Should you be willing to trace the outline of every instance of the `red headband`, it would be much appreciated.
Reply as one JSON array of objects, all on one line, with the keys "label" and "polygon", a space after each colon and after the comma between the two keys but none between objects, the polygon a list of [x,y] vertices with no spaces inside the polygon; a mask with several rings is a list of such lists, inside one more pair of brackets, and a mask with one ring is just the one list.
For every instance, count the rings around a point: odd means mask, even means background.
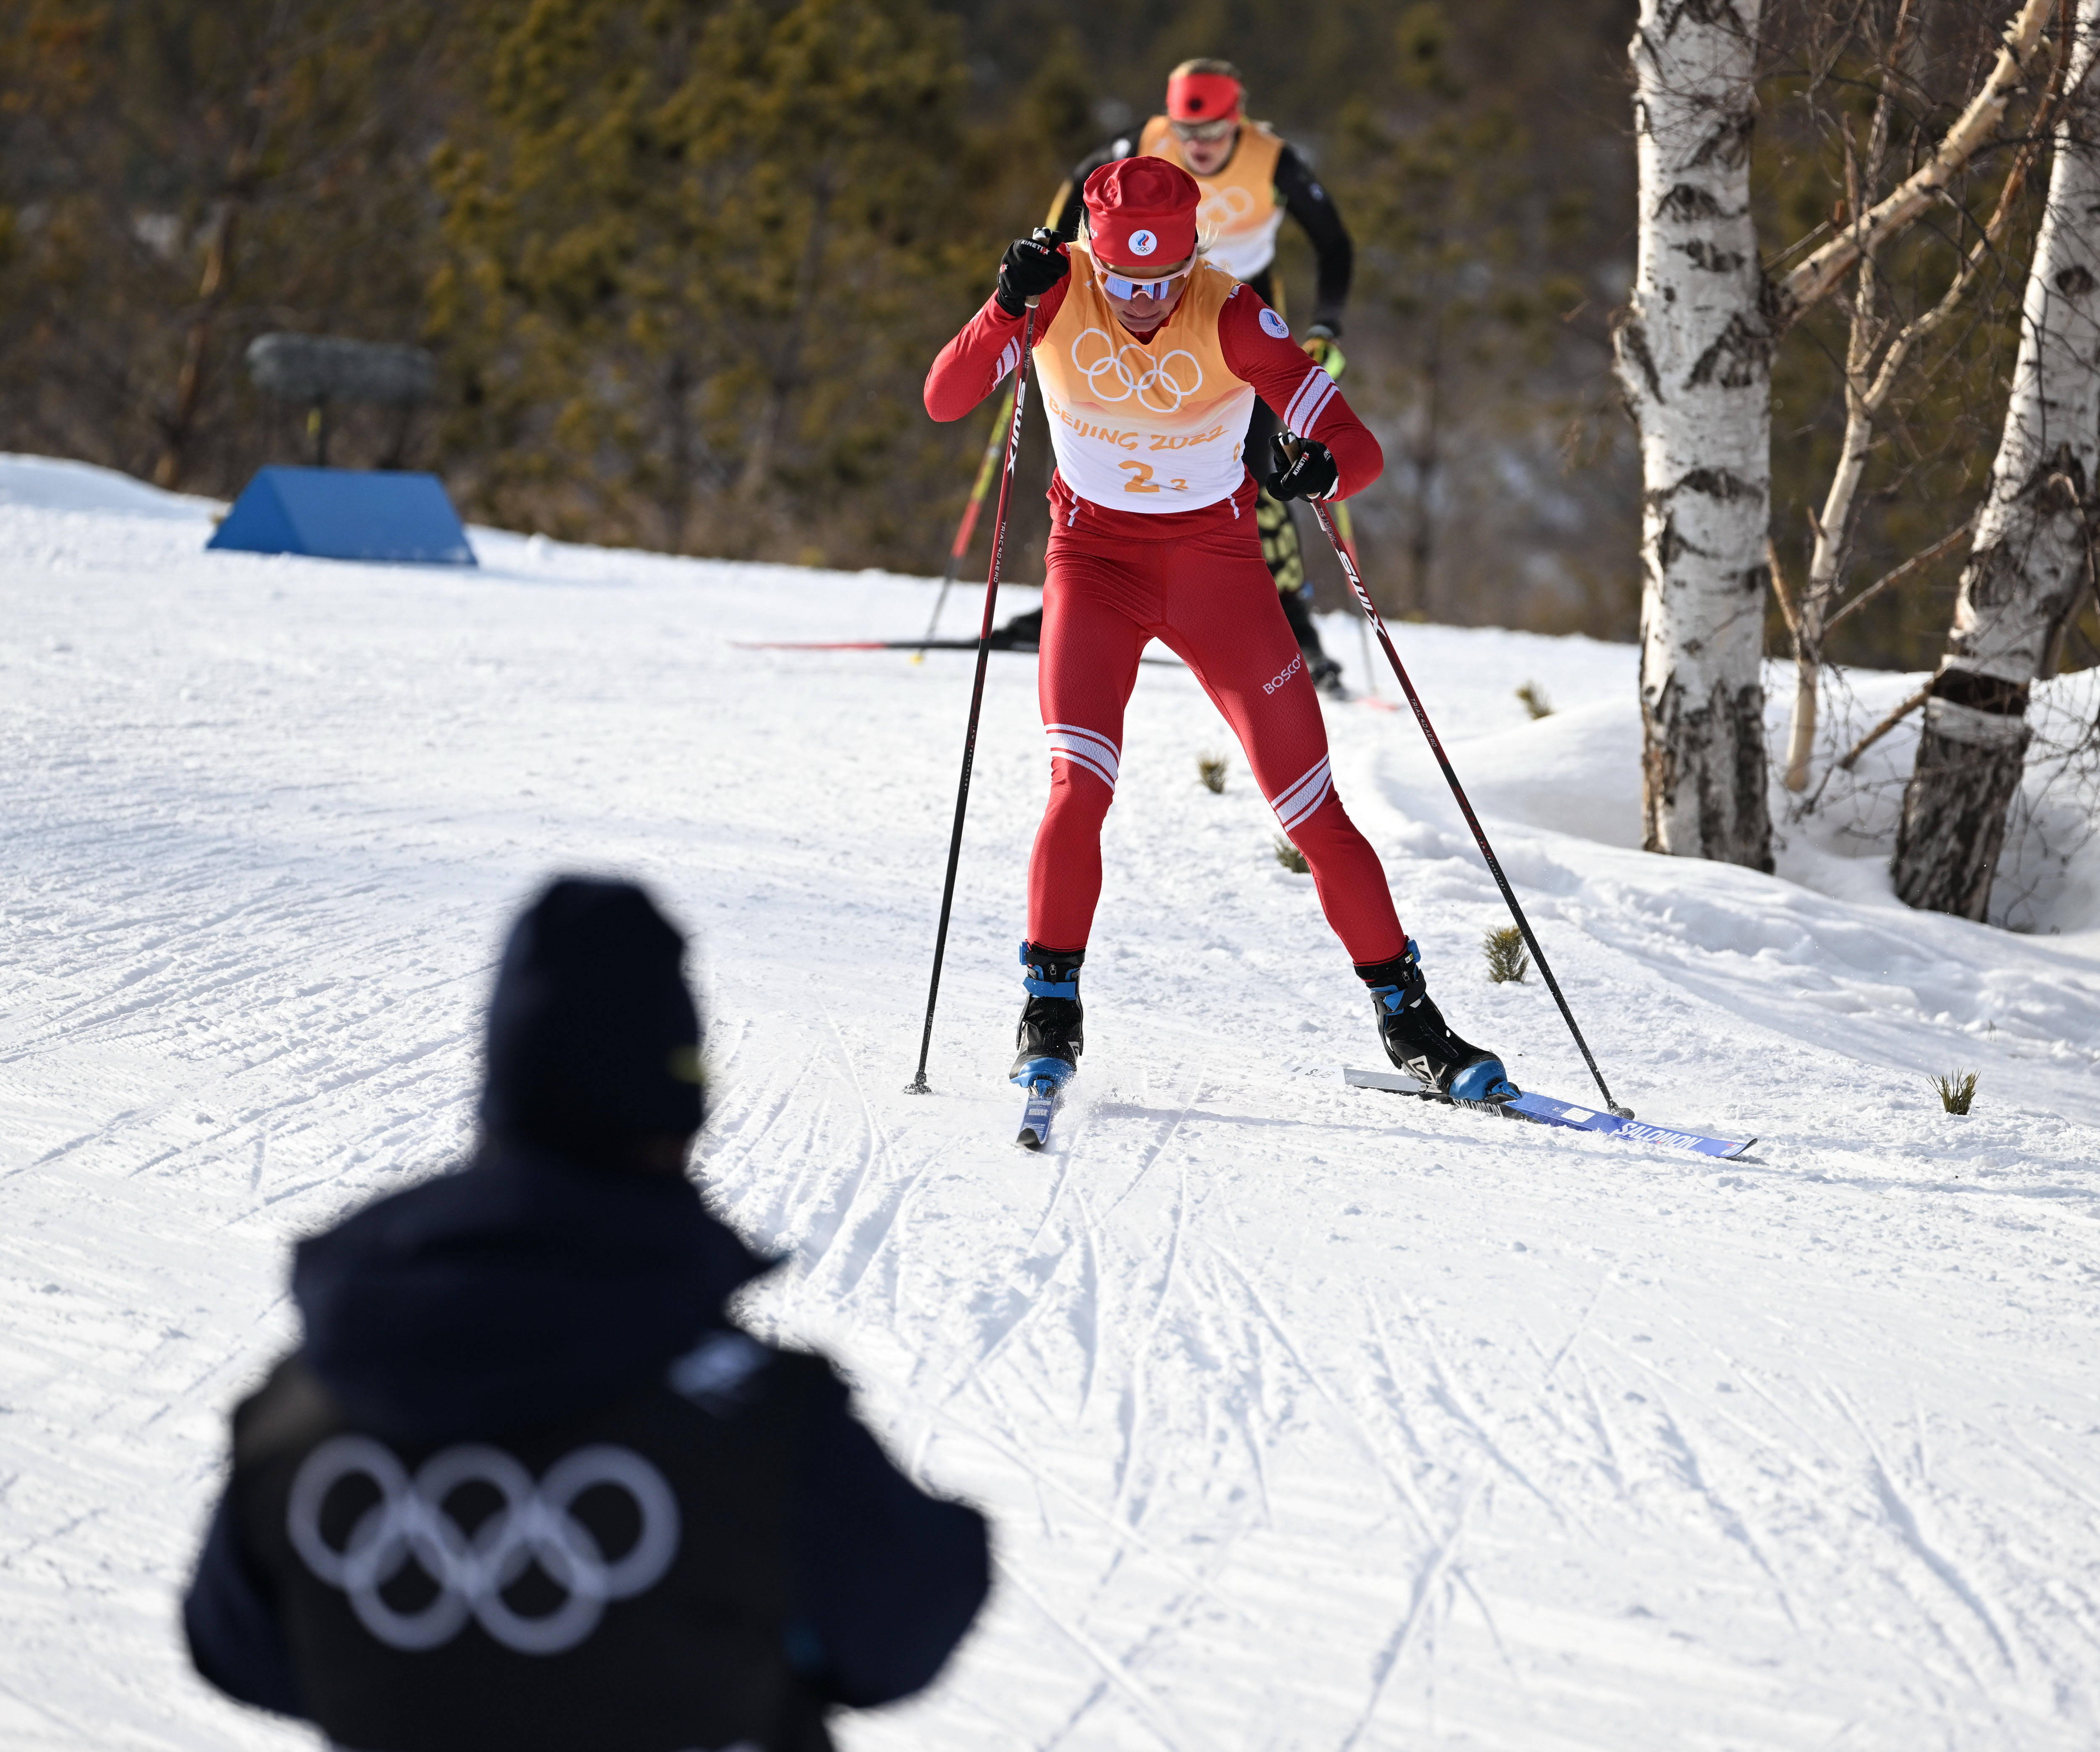
[{"label": "red headband", "polygon": [[1089,223],[1089,249],[1096,262],[1122,267],[1173,264],[1193,256],[1197,241],[1196,212],[1202,192],[1187,171],[1162,158],[1147,156],[1110,161],[1090,174],[1083,192]]},{"label": "red headband", "polygon": [[1189,123],[1238,119],[1243,90],[1238,80],[1221,73],[1192,73],[1171,75],[1167,89],[1167,110],[1170,119]]}]

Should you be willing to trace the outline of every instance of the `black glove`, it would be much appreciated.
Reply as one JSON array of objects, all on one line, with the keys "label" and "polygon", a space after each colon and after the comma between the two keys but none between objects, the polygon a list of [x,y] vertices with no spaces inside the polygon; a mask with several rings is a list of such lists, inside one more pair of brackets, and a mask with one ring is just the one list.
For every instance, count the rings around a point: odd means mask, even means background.
[{"label": "black glove", "polygon": [[1299,440],[1295,459],[1287,449],[1281,435],[1272,439],[1272,470],[1264,483],[1272,497],[1282,501],[1298,498],[1324,498],[1331,494],[1338,483],[1339,472],[1330,450],[1316,440]]},{"label": "black glove", "polygon": [[1041,297],[1070,272],[1070,260],[1060,246],[1067,241],[1061,234],[1039,227],[1029,239],[1014,241],[1005,252],[999,271],[996,301],[1008,316],[1018,317],[1029,301]]}]

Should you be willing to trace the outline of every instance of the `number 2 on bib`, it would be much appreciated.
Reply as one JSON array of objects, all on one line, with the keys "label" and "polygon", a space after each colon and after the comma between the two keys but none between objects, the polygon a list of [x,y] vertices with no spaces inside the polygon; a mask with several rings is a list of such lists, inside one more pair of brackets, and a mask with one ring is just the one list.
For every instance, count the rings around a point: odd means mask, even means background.
[{"label": "number 2 on bib", "polygon": [[[1118,465],[1120,469],[1130,473],[1132,478],[1126,481],[1124,490],[1128,492],[1154,493],[1167,489],[1154,480],[1154,469],[1150,465],[1135,460],[1125,460]],[[1176,477],[1170,479],[1165,485],[1176,492],[1187,492],[1186,478]]]}]

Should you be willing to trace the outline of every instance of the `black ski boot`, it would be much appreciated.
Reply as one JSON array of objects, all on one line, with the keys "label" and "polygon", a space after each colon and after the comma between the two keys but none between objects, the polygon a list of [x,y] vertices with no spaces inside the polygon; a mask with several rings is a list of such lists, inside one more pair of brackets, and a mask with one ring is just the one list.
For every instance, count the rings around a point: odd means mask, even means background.
[{"label": "black ski boot", "polygon": [[1027,997],[1017,1033],[1018,1053],[1010,1074],[1010,1081],[1030,1088],[1046,1078],[1059,1088],[1075,1074],[1077,1060],[1083,1050],[1083,1012],[1077,980],[1085,952],[1049,950],[1025,941],[1019,950]]},{"label": "black ski boot", "polygon": [[1038,650],[1041,641],[1043,613],[1040,608],[1012,616],[1004,626],[994,629],[989,641],[990,648],[1001,651],[1031,651]]},{"label": "black ski boot", "polygon": [[1457,1037],[1426,993],[1426,982],[1418,965],[1418,947],[1411,939],[1404,955],[1384,964],[1358,964],[1357,970],[1371,991],[1381,1037],[1392,1063],[1439,1097],[1468,1105],[1497,1105],[1515,1099],[1519,1093],[1498,1057]]}]

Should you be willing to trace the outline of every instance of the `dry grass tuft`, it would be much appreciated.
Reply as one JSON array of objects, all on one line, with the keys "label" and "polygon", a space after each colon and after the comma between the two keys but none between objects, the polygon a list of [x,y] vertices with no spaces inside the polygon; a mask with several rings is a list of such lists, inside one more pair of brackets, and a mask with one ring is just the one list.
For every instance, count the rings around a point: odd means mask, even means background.
[{"label": "dry grass tuft", "polygon": [[1939,1097],[1944,1110],[1951,1114],[1966,1115],[1969,1112],[1978,1082],[1978,1073],[1971,1071],[1954,1072],[1931,1076],[1927,1079]]}]

